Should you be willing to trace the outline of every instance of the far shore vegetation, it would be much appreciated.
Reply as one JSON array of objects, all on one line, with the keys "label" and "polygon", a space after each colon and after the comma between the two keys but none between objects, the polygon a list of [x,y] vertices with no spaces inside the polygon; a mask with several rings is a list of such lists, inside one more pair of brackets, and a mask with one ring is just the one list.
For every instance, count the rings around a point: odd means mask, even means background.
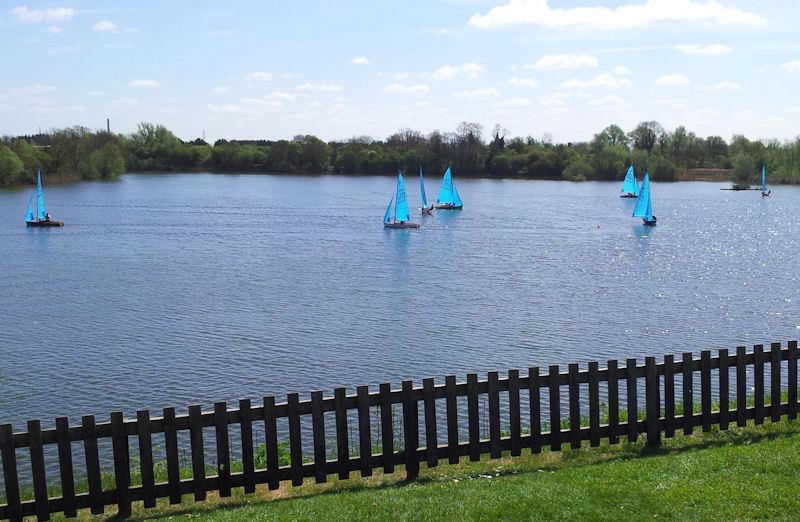
[{"label": "far shore vegetation", "polygon": [[217,140],[213,145],[200,139],[184,142],[164,126],[142,122],[133,134],[125,135],[74,127],[28,136],[0,138],[0,187],[33,183],[37,169],[41,169],[50,183],[62,181],[115,179],[125,172],[184,172],[188,171],[365,174],[392,174],[399,169],[415,174],[421,164],[428,175],[436,176],[450,164],[458,177],[570,180],[622,180],[629,164],[634,163],[639,177],[646,168],[654,181],[677,181],[694,169],[709,169],[717,179],[748,183],[757,181],[762,165],[767,165],[769,183],[800,183],[800,137],[788,141],[768,140],[753,141],[736,134],[728,141],[719,136],[701,137],[681,126],[670,132],[654,121],[647,121],[627,132],[617,125],[610,125],[596,134],[590,142],[554,143],[550,137],[508,137],[505,129],[497,124],[488,135],[478,123],[462,122],[454,132],[434,131],[427,135],[411,129],[402,129],[383,140],[360,135],[347,140],[326,142],[312,135],[299,135],[289,140]]}]

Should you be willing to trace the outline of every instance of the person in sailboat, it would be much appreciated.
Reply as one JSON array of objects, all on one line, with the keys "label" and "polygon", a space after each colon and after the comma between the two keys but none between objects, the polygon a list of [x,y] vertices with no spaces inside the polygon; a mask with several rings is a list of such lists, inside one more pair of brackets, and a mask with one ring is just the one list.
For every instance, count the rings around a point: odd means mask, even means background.
[{"label": "person in sailboat", "polygon": [[46,212],[45,215],[45,219],[43,219],[47,222],[49,222],[51,219],[49,212]]}]

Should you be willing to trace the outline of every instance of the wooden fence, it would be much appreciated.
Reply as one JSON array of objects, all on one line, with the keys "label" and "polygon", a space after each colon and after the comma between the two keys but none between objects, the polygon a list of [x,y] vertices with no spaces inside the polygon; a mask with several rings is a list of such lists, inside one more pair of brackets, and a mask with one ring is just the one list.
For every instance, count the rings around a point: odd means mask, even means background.
[{"label": "wooden fence", "polygon": [[[390,474],[401,464],[409,480],[416,478],[422,461],[432,468],[445,458],[452,465],[465,455],[474,462],[484,453],[498,459],[505,450],[518,457],[525,448],[537,454],[545,446],[556,452],[566,443],[577,449],[583,440],[596,447],[604,437],[614,444],[622,437],[634,442],[643,433],[649,446],[659,445],[661,436],[672,437],[678,429],[689,435],[696,426],[707,432],[714,424],[724,431],[732,423],[742,427],[749,419],[760,425],[767,416],[774,422],[785,416],[797,418],[797,341],[783,345],[774,342],[768,350],[757,344],[751,352],[740,346],[733,354],[721,349],[716,356],[704,350],[697,359],[687,352],[678,360],[668,354],[660,363],[648,356],[643,365],[629,358],[623,367],[611,359],[604,368],[591,361],[587,368],[550,366],[546,373],[533,366],[522,376],[518,370],[509,370],[504,378],[490,371],[484,381],[471,372],[464,383],[449,375],[442,385],[425,378],[420,388],[405,380],[399,390],[382,383],[377,391],[359,385],[355,394],[348,395],[345,388],[336,388],[331,398],[316,390],[307,401],[292,392],[282,404],[269,396],[256,406],[248,399],[240,399],[238,409],[229,410],[224,402],[215,403],[213,411],[202,411],[200,405],[189,406],[188,415],[176,415],[175,408],[164,408],[162,417],[154,418],[145,409],[129,420],[120,412],[111,413],[109,422],[97,423],[93,415],[83,417],[80,426],[71,426],[66,417],[56,418],[55,429],[42,429],[39,421],[28,421],[27,431],[14,433],[10,424],[0,425],[0,440],[6,504],[0,506],[0,517],[17,520],[33,514],[43,521],[56,511],[71,517],[84,508],[101,515],[107,506],[116,505],[120,516],[130,515],[132,502],[142,501],[145,507],[153,507],[161,497],[176,505],[186,493],[202,501],[211,490],[226,498],[238,486],[251,494],[259,483],[275,490],[283,480],[300,487],[307,477],[323,483],[330,474],[346,480],[354,471],[369,477],[376,468]],[[49,499],[44,448],[56,447],[61,496]],[[17,458],[27,448],[35,500],[21,501]],[[115,485],[102,488],[99,442],[110,438]],[[255,469],[253,430],[262,423],[266,436],[267,456],[265,469]],[[178,435],[187,433],[191,452],[192,478],[180,478]],[[76,494],[76,474],[73,467],[73,444],[83,448],[85,475],[89,492]],[[166,456],[167,482],[155,483],[153,440],[163,441]],[[287,419],[290,466],[279,466],[279,419]],[[335,458],[329,459],[333,445],[326,435],[326,412],[331,412],[335,427]],[[132,485],[131,447],[138,448],[138,475],[142,484]],[[358,452],[351,451],[349,411],[357,421]],[[394,407],[402,411],[402,444],[396,444]],[[241,456],[242,472],[231,472],[232,448]],[[204,428],[214,433],[215,448],[204,445]],[[217,473],[206,477],[208,458],[215,460]],[[488,418],[488,437],[481,437],[480,418]],[[768,373],[770,403],[765,405],[765,377]],[[699,374],[699,412],[693,394]],[[780,402],[784,391],[789,401]],[[681,386],[676,398],[676,380]],[[638,407],[644,397],[644,411]],[[543,422],[543,412],[551,422]]]}]

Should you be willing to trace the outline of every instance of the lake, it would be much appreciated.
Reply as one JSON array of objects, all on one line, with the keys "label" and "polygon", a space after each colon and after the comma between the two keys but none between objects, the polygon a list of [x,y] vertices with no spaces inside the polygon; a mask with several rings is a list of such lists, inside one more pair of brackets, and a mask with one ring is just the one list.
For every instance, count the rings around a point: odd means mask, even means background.
[{"label": "lake", "polygon": [[[27,229],[23,220],[30,191],[0,192],[0,348],[2,355],[0,422],[12,422],[18,431],[27,419],[41,419],[48,427],[58,415],[99,414],[103,420],[113,410],[157,409],[249,397],[386,382],[486,371],[724,348],[797,338],[800,264],[796,260],[800,227],[800,187],[775,187],[769,199],[756,192],[725,192],[715,183],[652,183],[653,206],[659,225],[651,230],[630,216],[634,201],[618,198],[619,184],[456,179],[465,206],[463,212],[436,211],[418,230],[383,230],[381,219],[394,188],[394,178],[371,177],[186,174],[124,176],[119,182],[45,186],[45,197],[52,216],[67,223],[63,229]],[[408,181],[411,207],[420,205],[416,180]],[[430,178],[429,197],[434,200],[439,179]]]}]

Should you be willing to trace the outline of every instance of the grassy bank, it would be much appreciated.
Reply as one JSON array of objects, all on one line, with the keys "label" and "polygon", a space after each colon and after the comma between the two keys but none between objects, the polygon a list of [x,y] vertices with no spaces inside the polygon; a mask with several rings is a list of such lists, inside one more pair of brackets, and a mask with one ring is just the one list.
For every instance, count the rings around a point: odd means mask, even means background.
[{"label": "grassy bank", "polygon": [[328,484],[292,488],[287,484],[272,493],[261,487],[255,494],[246,496],[237,490],[229,500],[211,496],[206,502],[195,503],[186,495],[184,505],[171,507],[163,503],[151,511],[134,504],[134,519],[281,520],[392,520],[401,519],[424,520],[567,519],[761,519],[792,519],[800,510],[800,450],[800,421],[781,422],[764,426],[694,434],[665,440],[662,448],[652,452],[639,443],[546,453],[472,463],[463,460],[459,465],[422,469],[418,482],[404,483],[402,469],[393,475],[368,478],[337,482],[333,476]]}]

